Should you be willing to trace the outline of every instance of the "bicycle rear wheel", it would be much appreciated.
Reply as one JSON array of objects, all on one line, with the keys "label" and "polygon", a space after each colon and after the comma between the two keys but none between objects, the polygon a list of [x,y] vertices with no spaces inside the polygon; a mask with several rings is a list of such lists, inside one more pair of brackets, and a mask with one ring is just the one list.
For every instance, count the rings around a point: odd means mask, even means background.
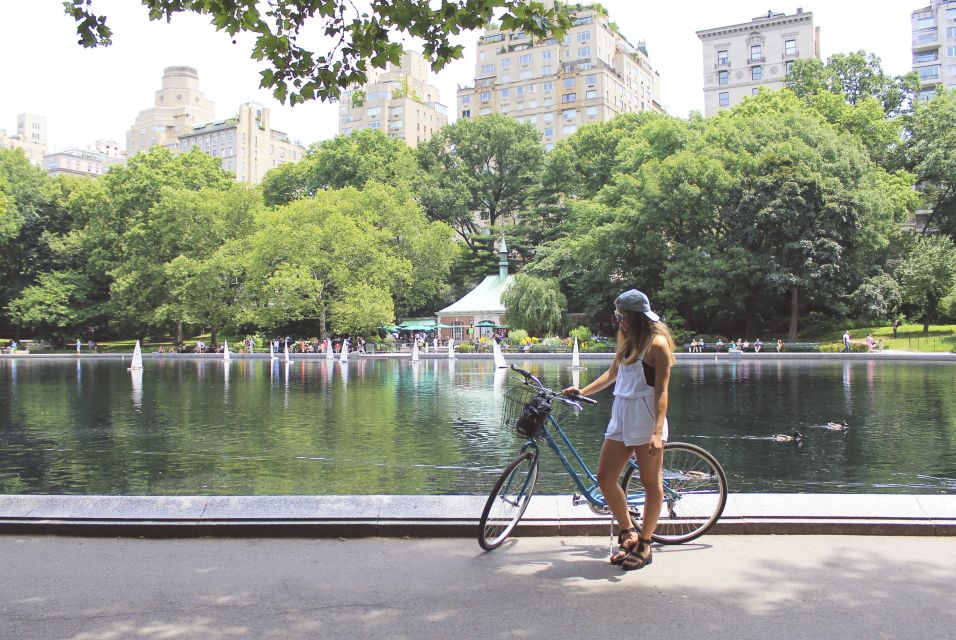
[{"label": "bicycle rear wheel", "polygon": [[[708,531],[722,514],[727,498],[727,485],[725,473],[716,459],[707,451],[697,446],[685,443],[667,443],[665,447],[662,473],[664,485],[664,502],[658,524],[652,537],[654,541],[664,544],[677,544],[694,540]],[[629,464],[620,482],[628,496],[643,491],[637,470]]]},{"label": "bicycle rear wheel", "polygon": [[534,491],[537,479],[538,467],[537,451],[527,451],[514,460],[501,474],[487,500],[480,519],[478,540],[481,547],[489,551],[498,547],[507,539],[525,512]]}]

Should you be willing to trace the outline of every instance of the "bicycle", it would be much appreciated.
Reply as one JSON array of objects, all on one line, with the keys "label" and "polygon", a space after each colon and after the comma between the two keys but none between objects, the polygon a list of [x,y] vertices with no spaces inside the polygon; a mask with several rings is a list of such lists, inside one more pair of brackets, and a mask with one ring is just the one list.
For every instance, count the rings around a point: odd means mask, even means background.
[{"label": "bicycle", "polygon": [[[480,519],[478,541],[483,549],[490,551],[500,546],[510,535],[524,514],[536,487],[540,451],[538,441],[543,440],[557,456],[579,491],[573,497],[574,505],[586,502],[596,514],[609,515],[610,511],[593,474],[560,426],[566,415],[583,410],[580,403],[597,404],[595,400],[581,396],[569,397],[546,387],[531,373],[512,364],[511,369],[523,375],[524,381],[506,391],[502,425],[527,438],[518,456],[501,473],[486,502]],[[727,483],[724,471],[714,456],[702,448],[688,443],[666,442],[663,463],[664,506],[652,540],[664,544],[680,544],[699,538],[711,528],[722,514],[727,498]],[[632,457],[620,480],[636,527],[640,525],[644,496],[636,463]]]}]

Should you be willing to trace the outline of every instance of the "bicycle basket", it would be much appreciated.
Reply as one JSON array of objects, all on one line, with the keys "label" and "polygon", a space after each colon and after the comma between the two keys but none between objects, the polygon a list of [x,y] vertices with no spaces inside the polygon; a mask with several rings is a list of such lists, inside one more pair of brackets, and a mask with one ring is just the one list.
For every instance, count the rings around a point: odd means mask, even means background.
[{"label": "bicycle basket", "polygon": [[531,438],[540,437],[543,433],[545,423],[550,414],[558,421],[562,422],[566,416],[573,414],[572,407],[560,401],[552,401],[547,398],[541,397],[533,386],[527,385],[519,385],[508,389],[504,395],[505,399],[502,416],[502,426],[507,429],[516,431],[521,436]]}]

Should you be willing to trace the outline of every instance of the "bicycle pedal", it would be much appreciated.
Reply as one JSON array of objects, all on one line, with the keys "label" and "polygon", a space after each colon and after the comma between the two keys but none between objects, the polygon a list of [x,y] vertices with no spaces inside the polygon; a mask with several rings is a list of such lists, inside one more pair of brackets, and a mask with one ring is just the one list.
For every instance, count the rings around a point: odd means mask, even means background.
[{"label": "bicycle pedal", "polygon": [[577,506],[586,503],[587,499],[582,495],[578,493],[572,494],[572,505]]}]

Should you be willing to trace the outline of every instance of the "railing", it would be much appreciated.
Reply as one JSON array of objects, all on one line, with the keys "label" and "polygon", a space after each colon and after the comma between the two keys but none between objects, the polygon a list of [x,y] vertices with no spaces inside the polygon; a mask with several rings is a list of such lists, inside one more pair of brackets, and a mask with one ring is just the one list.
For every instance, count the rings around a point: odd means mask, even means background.
[{"label": "railing", "polygon": [[715,69],[718,69],[722,67],[730,67],[730,63],[729,59],[726,59],[722,60],[718,60],[716,64],[714,65]]},{"label": "railing", "polygon": [[785,51],[785,52],[781,54],[781,58],[784,60],[798,58],[799,56],[799,50],[794,50],[790,52]]},{"label": "railing", "polygon": [[755,56],[757,57],[748,58],[747,60],[747,64],[757,64],[764,63],[765,61],[765,57],[763,56]]}]

